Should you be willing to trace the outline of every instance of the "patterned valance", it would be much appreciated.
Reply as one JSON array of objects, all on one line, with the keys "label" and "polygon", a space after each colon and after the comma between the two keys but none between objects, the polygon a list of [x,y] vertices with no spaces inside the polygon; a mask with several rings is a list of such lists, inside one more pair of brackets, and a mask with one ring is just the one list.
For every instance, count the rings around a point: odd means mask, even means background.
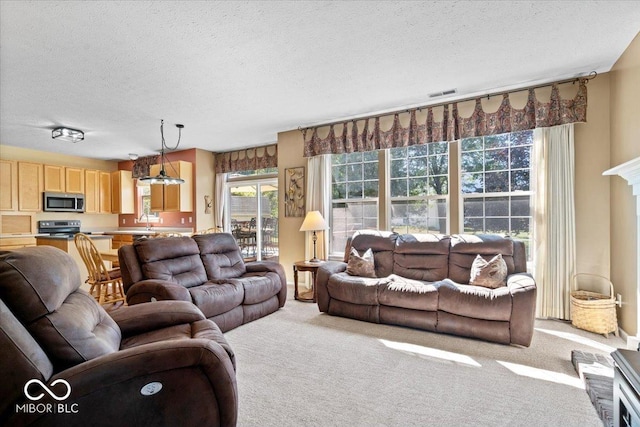
[{"label": "patterned valance", "polygon": [[268,168],[277,167],[277,145],[272,145],[228,152],[216,153],[215,168],[216,173],[220,173],[235,172]]},{"label": "patterned valance", "polygon": [[[368,151],[444,141],[453,141],[463,138],[491,135],[578,122],[586,122],[587,98],[586,79],[580,79],[577,93],[573,99],[561,99],[557,84],[551,84],[551,94],[549,102],[539,102],[533,88],[529,89],[527,102],[521,110],[511,106],[508,93],[503,94],[502,102],[497,111],[490,113],[484,112],[481,100],[485,97],[475,99],[475,108],[470,117],[461,117],[458,112],[458,102],[438,106],[443,109],[441,122],[434,119],[434,109],[439,107],[424,107],[419,110],[427,110],[426,119],[420,124],[417,119],[417,109],[410,110],[405,113],[395,113],[392,126],[389,130],[382,130],[380,126],[381,116],[359,119],[348,122],[329,125],[328,136],[321,138],[318,134],[318,129],[325,126],[303,129],[304,143],[304,157],[310,157],[323,154],[335,154]],[[409,114],[409,122],[406,128],[400,122],[400,114]]]},{"label": "patterned valance", "polygon": [[132,172],[132,178],[139,178],[149,176],[150,172],[150,166],[156,164],[157,164],[159,156],[157,154],[152,156],[148,156],[139,158],[134,161]]}]

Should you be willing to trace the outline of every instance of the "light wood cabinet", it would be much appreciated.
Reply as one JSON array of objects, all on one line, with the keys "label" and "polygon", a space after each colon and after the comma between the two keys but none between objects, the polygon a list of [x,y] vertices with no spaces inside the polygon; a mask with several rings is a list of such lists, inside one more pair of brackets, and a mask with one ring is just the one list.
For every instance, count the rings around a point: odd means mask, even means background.
[{"label": "light wood cabinet", "polygon": [[65,192],[65,171],[63,166],[51,165],[43,164],[44,188],[44,192]]},{"label": "light wood cabinet", "polygon": [[36,238],[32,236],[27,237],[6,237],[0,238],[0,250],[12,250],[21,248],[25,247],[36,246]]},{"label": "light wood cabinet", "polygon": [[112,195],[111,176],[111,172],[99,171],[99,205],[98,203],[100,213],[112,213]]},{"label": "light wood cabinet", "polygon": [[84,169],[80,168],[65,167],[65,192],[70,193],[85,193],[84,173]]},{"label": "light wood cabinet", "polygon": [[0,210],[7,211],[27,211],[38,212],[42,210],[43,172],[42,165],[37,163],[9,161],[3,160],[0,163]]},{"label": "light wood cabinet", "polygon": [[131,214],[135,213],[134,207],[135,205],[135,189],[131,171],[120,170],[111,173],[111,187],[112,191],[111,204],[111,212],[119,214]]},{"label": "light wood cabinet", "polygon": [[0,210],[7,211],[12,211],[17,210],[18,203],[17,188],[17,164],[15,161],[7,160],[0,160]]},{"label": "light wood cabinet", "polygon": [[85,176],[83,168],[67,167],[55,165],[47,165],[43,165],[44,181],[44,191],[49,192],[83,193],[85,192],[85,188],[84,180]]},{"label": "light wood cabinet", "polygon": [[[158,212],[193,212],[193,181],[192,174],[193,168],[191,162],[177,161],[165,165],[165,172],[168,176],[181,178],[185,181],[183,184],[171,185],[165,185],[159,184],[151,185],[151,211]],[[150,176],[158,175],[161,169],[161,165],[152,165],[150,169]]]},{"label": "light wood cabinet", "polygon": [[18,211],[27,211],[38,212],[42,211],[43,174],[43,165],[38,163],[24,162],[18,162]]},{"label": "light wood cabinet", "polygon": [[99,213],[99,200],[100,202],[99,193],[100,189],[99,185],[100,183],[99,174],[99,170],[91,170],[87,169],[85,172],[85,213]]},{"label": "light wood cabinet", "polygon": [[85,196],[85,213],[111,213],[112,206],[111,183],[111,173],[104,171],[87,169],[84,174]]},{"label": "light wood cabinet", "polygon": [[36,219],[35,213],[23,213],[15,211],[16,212],[4,212],[0,213],[0,235],[7,235],[11,234],[16,235],[33,234],[37,234]]},{"label": "light wood cabinet", "polygon": [[113,236],[111,245],[112,249],[116,250],[123,246],[133,244],[133,235],[131,234],[115,234],[111,236]]}]

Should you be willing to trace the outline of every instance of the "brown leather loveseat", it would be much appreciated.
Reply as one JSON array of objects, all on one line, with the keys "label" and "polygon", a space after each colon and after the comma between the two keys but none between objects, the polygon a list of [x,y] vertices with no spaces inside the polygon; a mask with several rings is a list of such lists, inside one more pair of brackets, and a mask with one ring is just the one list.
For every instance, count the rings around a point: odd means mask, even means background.
[{"label": "brown leather loveseat", "polygon": [[182,237],[173,237],[137,240],[133,244],[121,247],[118,253],[127,303],[131,305],[157,300],[179,300],[192,302],[224,332],[274,312],[285,305],[287,288],[284,270],[279,263],[268,261],[244,262],[236,241],[230,233],[214,233]]},{"label": "brown leather loveseat", "polygon": [[[391,232],[362,231],[354,234],[347,243],[344,262],[326,262],[319,268],[316,282],[318,303],[321,312],[373,322],[406,326],[432,331],[477,338],[500,343],[529,346],[533,335],[536,295],[536,283],[527,271],[524,243],[494,235],[467,235],[409,234],[401,235]],[[471,265],[478,254],[487,260],[501,253],[507,267],[506,285],[493,289],[469,284]],[[361,254],[371,247],[374,256],[376,278],[354,276],[347,273],[347,262],[352,246]]]},{"label": "brown leather loveseat", "polygon": [[54,247],[41,246],[0,252],[0,397],[0,425],[120,426],[133,425],[171,426],[236,425],[238,404],[234,354],[217,326],[203,315],[193,304],[180,301],[165,301],[118,308],[108,313],[84,290],[79,289],[82,282],[77,264],[67,253]]}]

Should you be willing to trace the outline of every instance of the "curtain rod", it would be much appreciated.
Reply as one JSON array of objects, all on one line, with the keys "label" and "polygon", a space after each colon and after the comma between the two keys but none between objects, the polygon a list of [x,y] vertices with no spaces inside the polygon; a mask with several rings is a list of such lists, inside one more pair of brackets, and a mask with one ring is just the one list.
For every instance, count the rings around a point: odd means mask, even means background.
[{"label": "curtain rod", "polygon": [[591,71],[587,76],[570,78],[542,84],[523,87],[509,91],[498,91],[489,93],[484,95],[452,100],[445,102],[433,104],[426,104],[416,107],[401,109],[379,114],[367,116],[363,116],[356,118],[346,120],[342,120],[304,127],[298,127],[298,131],[302,131],[313,128],[317,128],[352,122],[356,121],[373,119],[401,113],[405,113],[413,111],[420,111],[425,108],[432,108],[455,103],[460,103],[475,100],[479,98],[490,98],[494,96],[519,92],[546,87],[559,84],[575,83],[583,79],[587,83],[597,77],[597,71]]}]

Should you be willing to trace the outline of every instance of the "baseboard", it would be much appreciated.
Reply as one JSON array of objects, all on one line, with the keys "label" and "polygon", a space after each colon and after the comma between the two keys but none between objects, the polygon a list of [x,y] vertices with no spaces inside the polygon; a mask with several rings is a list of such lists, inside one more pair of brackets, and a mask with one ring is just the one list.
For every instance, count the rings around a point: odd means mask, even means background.
[{"label": "baseboard", "polygon": [[640,351],[640,337],[636,336],[632,336],[628,334],[621,328],[619,328],[620,336],[626,343],[626,348],[630,350],[633,350]]}]

